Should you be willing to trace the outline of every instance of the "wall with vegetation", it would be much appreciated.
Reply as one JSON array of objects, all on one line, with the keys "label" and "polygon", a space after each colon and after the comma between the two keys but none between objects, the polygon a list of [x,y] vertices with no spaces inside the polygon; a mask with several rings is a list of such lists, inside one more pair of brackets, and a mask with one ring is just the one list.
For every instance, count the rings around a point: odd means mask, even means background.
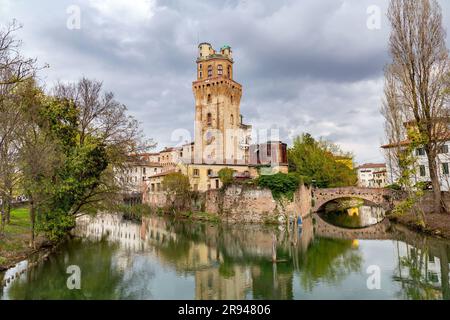
[{"label": "wall with vegetation", "polygon": [[224,190],[210,190],[206,192],[205,203],[205,211],[219,215],[225,220],[232,222],[250,222],[273,223],[282,222],[288,217],[295,217],[299,216],[304,217],[310,214],[311,210],[311,191],[308,187],[301,185],[295,193],[292,200],[284,199],[274,199],[272,192],[270,189],[249,185],[234,184],[229,186]]}]

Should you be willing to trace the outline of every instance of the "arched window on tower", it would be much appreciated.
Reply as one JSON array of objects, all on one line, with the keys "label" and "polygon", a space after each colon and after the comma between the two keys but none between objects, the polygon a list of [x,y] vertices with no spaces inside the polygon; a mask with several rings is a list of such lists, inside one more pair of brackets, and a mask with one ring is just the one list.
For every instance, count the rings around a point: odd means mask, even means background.
[{"label": "arched window on tower", "polygon": [[231,78],[231,66],[228,65],[227,70],[227,75],[230,80]]},{"label": "arched window on tower", "polygon": [[231,114],[230,119],[231,126],[232,125],[234,125],[234,118],[233,114]]},{"label": "arched window on tower", "polygon": [[212,117],[211,113],[208,113],[207,116],[207,125],[210,126],[212,125]]},{"label": "arched window on tower", "polygon": [[230,101],[232,105],[233,103],[233,96],[230,96]]},{"label": "arched window on tower", "polygon": [[218,75],[223,75],[223,67],[220,63],[217,68],[217,71]]},{"label": "arched window on tower", "polygon": [[211,94],[208,94],[207,97],[207,103],[212,103],[212,99]]},{"label": "arched window on tower", "polygon": [[213,69],[212,65],[209,65],[208,68],[208,77],[212,77]]}]

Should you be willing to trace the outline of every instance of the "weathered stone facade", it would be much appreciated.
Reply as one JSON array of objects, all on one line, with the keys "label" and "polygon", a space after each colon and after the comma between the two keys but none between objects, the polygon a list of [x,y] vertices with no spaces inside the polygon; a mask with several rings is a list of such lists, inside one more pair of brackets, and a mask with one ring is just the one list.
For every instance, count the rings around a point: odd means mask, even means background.
[{"label": "weathered stone facade", "polygon": [[282,221],[287,218],[305,217],[311,213],[311,190],[307,187],[301,186],[294,195],[294,200],[290,202],[285,201],[284,204],[274,199],[270,190],[240,185],[233,185],[223,190],[211,190],[206,192],[205,207],[206,212],[215,213],[221,216],[224,220],[235,222],[251,222]]},{"label": "weathered stone facade", "polygon": [[165,192],[161,191],[155,192],[157,191],[153,192],[144,192],[144,196],[143,201],[144,203],[156,208],[162,208],[166,207],[167,203],[167,197]]},{"label": "weathered stone facade", "polygon": [[[198,211],[201,210],[211,214],[216,214],[223,220],[231,222],[245,222],[256,223],[284,221],[287,218],[307,217],[312,211],[311,188],[301,185],[295,194],[293,201],[284,200],[282,203],[274,199],[270,190],[252,186],[248,186],[236,184],[230,186],[225,189],[214,189],[201,193],[199,197],[192,201],[190,208],[186,208],[186,210]],[[165,191],[149,193],[146,203],[155,208],[164,208],[168,206]]]}]

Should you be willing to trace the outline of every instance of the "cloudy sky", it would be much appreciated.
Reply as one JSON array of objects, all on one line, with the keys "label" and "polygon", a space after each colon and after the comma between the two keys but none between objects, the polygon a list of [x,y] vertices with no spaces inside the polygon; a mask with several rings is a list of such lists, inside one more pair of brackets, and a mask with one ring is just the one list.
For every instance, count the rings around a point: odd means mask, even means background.
[{"label": "cloudy sky", "polygon": [[[279,128],[283,141],[291,143],[294,136],[306,132],[329,139],[342,145],[344,149],[355,153],[357,162],[383,161],[379,146],[383,139],[383,120],[379,112],[382,95],[384,65],[389,61],[387,46],[389,27],[385,17],[388,1],[384,0],[263,0],[228,0],[224,1],[196,0],[0,0],[0,26],[15,18],[24,25],[17,35],[22,39],[24,52],[27,56],[36,57],[41,65],[48,63],[51,67],[40,72],[40,79],[49,88],[57,81],[75,81],[82,76],[102,80],[106,89],[115,93],[117,99],[128,106],[130,113],[140,121],[146,134],[158,141],[158,148],[177,144],[172,133],[178,129],[193,131],[194,103],[191,84],[196,75],[195,62],[198,42],[209,42],[217,49],[226,43],[232,47],[235,62],[233,78],[244,86],[241,110],[245,120],[257,129]],[[450,1],[441,0],[445,27],[450,31]],[[80,11],[80,29],[74,15]],[[381,17],[378,24],[377,8]]]}]

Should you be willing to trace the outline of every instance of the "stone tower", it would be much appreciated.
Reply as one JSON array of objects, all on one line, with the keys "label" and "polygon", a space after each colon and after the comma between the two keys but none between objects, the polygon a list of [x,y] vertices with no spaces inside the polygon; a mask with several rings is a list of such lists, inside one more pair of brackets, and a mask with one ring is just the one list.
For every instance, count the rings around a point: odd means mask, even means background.
[{"label": "stone tower", "polygon": [[217,53],[209,43],[202,43],[198,45],[199,51],[197,59],[197,80],[193,82],[192,86],[195,99],[195,147],[194,162],[200,164],[248,164],[248,153],[249,137],[251,126],[242,124],[242,117],[240,113],[240,101],[242,93],[242,86],[233,79],[233,65],[232,52],[230,46],[223,46]]}]

